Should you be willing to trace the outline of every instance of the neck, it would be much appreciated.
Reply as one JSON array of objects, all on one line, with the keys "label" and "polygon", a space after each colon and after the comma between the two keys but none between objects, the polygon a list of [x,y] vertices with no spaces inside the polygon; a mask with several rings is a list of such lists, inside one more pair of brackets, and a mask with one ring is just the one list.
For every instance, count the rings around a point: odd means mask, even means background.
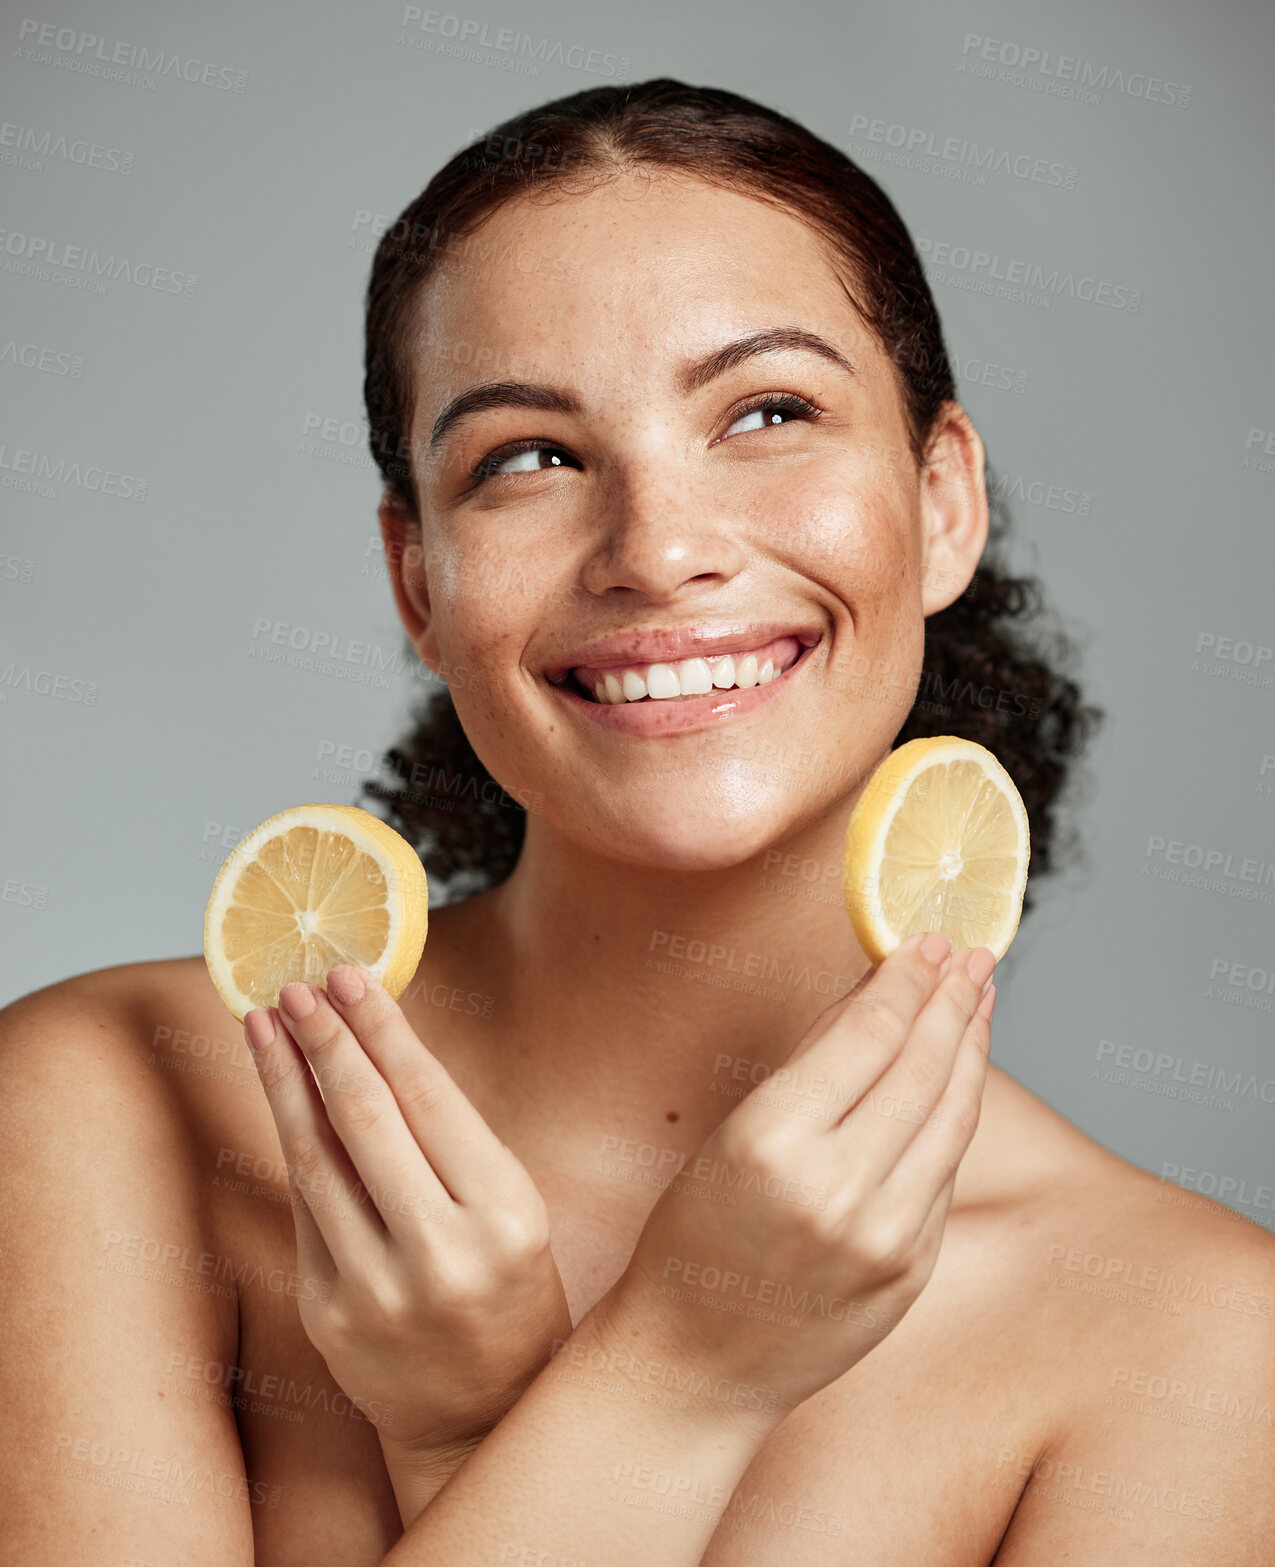
[{"label": "neck", "polygon": [[[459,980],[495,999],[491,1053],[463,1047],[448,1065],[479,1067],[466,1085],[497,1131],[539,1174],[557,1168],[578,1201],[585,1190],[630,1194],[644,1213],[657,1188],[617,1181],[600,1156],[621,1162],[626,1180],[648,1172],[665,1179],[677,1155],[692,1155],[753,1086],[781,1066],[820,1013],[855,984],[869,966],[853,935],[840,888],[846,811],[794,835],[780,847],[722,872],[659,872],[581,853],[532,817],[518,866],[505,883],[454,908],[433,924],[426,952],[430,980],[446,991]],[[1028,1096],[993,1064],[989,1069],[978,1132],[960,1167],[953,1208],[1000,1194],[1008,1165],[1028,1167],[1034,1154],[1020,1124],[1033,1112]],[[417,1030],[428,1041],[438,1025],[425,1004]]]},{"label": "neck", "polygon": [[842,891],[841,869],[848,805],[743,864],[717,871],[655,871],[582,852],[532,816],[518,866],[506,882],[486,896],[484,939],[501,1016],[518,1022],[499,1067],[522,1106],[570,1107],[571,1118],[637,1138],[677,1121],[679,1135],[702,1140],[749,1088],[782,1063],[819,1013],[851,989],[869,965],[852,933]]}]

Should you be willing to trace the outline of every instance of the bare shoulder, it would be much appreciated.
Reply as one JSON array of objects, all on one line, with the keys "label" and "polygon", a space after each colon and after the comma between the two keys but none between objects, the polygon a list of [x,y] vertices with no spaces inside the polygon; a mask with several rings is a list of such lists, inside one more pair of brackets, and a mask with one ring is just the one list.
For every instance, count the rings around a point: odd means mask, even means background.
[{"label": "bare shoulder", "polygon": [[180,1028],[193,1035],[216,1027],[190,960],[120,966],[78,975],[23,996],[0,1012],[0,1051],[6,1086],[0,1140],[11,1200],[0,1206],[0,1249],[6,1257],[0,1313],[24,1353],[5,1358],[0,1391],[11,1418],[27,1435],[21,1462],[0,1479],[0,1490],[24,1559],[45,1558],[50,1517],[74,1541],[89,1541],[116,1561],[142,1537],[165,1559],[233,1563],[252,1560],[251,1498],[232,1410],[221,1405],[168,1397],[173,1356],[186,1354],[220,1366],[236,1363],[239,1302],[217,1205],[212,1201],[206,1170],[229,1109],[230,1086],[171,1069],[172,1039]]},{"label": "bare shoulder", "polygon": [[1016,1231],[1023,1249],[1015,1267],[1035,1374],[1048,1380],[1052,1431],[1035,1452],[1000,1451],[1006,1481],[1024,1487],[995,1561],[1001,1567],[1061,1557],[1133,1567],[1169,1559],[1184,1567],[1220,1561],[1257,1567],[1261,1540],[1275,1534],[1275,1493],[1270,1479],[1275,1398],[1275,1237],[1201,1195],[1188,1194],[1118,1157],[1016,1086],[1032,1102],[1027,1111],[1044,1158],[1034,1171]]},{"label": "bare shoulder", "polygon": [[0,1011],[0,1055],[10,1087],[7,1097],[13,1124],[34,1159],[62,1159],[79,1149],[135,1192],[142,1206],[179,1198],[206,1239],[227,1240],[221,1231],[227,1208],[216,1200],[216,1177],[228,1160],[246,1154],[255,1160],[277,1147],[277,1136],[242,1029],[216,995],[201,955],[107,967],[75,975],[23,996]]},{"label": "bare shoulder", "polygon": [[9,1061],[22,1060],[25,1070],[65,1077],[86,1071],[107,1073],[121,1083],[157,1085],[191,1114],[201,1102],[222,1099],[227,1088],[260,1092],[254,1067],[240,1027],[221,1003],[200,955],[105,967],[75,975],[20,997],[0,1012],[0,1046]]}]

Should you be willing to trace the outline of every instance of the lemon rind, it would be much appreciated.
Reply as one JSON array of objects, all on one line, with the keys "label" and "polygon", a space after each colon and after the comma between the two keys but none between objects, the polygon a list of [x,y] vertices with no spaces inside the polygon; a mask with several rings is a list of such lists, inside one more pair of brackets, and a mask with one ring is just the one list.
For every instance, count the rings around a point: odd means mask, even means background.
[{"label": "lemon rind", "polygon": [[394,997],[400,996],[415,972],[426,937],[428,918],[428,884],[424,868],[405,840],[386,823],[361,808],[322,802],[311,802],[277,812],[242,837],[219,868],[204,911],[203,942],[204,960],[213,985],[238,1022],[260,1003],[243,993],[230,977],[230,964],[210,962],[209,953],[220,950],[213,938],[231,900],[231,893],[244,867],[270,839],[296,827],[310,826],[322,831],[340,830],[363,852],[369,853],[387,874],[387,937],[380,958],[368,968]]},{"label": "lemon rind", "polygon": [[888,831],[915,778],[928,768],[962,760],[975,762],[1008,799],[1018,832],[1018,873],[1011,900],[1012,915],[993,939],[985,943],[999,961],[1011,945],[1020,923],[1030,852],[1030,832],[1026,809],[1010,775],[993,752],[968,738],[922,736],[895,749],[872,774],[848,821],[843,869],[843,892],[857,940],[872,963],[879,964],[902,939],[888,922],[881,907],[877,877],[860,878],[857,867],[880,864]]}]

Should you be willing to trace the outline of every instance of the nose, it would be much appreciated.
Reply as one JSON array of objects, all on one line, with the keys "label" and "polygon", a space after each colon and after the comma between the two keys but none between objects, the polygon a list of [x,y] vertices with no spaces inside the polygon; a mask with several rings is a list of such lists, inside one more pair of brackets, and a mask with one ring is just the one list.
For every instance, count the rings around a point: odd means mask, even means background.
[{"label": "nose", "polygon": [[602,502],[601,535],[581,570],[581,585],[594,596],[638,594],[653,602],[667,602],[693,584],[705,587],[726,585],[742,568],[747,557],[719,501],[692,483],[678,482],[645,469],[616,480],[613,491]]}]

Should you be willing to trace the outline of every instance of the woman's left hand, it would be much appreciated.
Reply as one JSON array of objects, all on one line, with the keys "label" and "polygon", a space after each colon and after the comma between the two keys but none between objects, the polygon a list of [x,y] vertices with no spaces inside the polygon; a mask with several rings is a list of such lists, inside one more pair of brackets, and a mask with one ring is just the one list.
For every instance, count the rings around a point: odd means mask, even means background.
[{"label": "woman's left hand", "polygon": [[560,1274],[552,1257],[546,1205],[530,1177],[414,1032],[397,1003],[368,972],[343,965],[327,975],[327,990],[297,982],[282,987],[279,1009],[257,1009],[245,1018],[245,1030],[279,1134],[293,1192],[300,1320],[342,1390],[375,1424],[389,1463],[396,1459],[419,1473],[473,1447],[511,1407],[572,1328]]}]

